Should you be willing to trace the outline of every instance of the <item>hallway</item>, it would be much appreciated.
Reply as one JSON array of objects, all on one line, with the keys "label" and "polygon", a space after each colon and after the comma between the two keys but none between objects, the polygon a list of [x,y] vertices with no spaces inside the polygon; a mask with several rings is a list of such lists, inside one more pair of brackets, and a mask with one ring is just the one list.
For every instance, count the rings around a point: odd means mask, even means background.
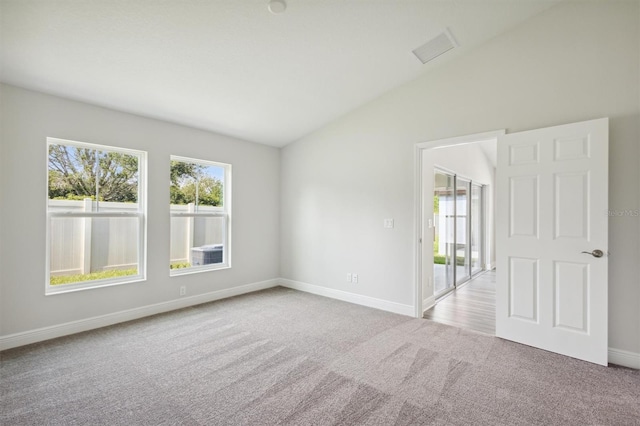
[{"label": "hallway", "polygon": [[448,325],[469,329],[491,335],[495,335],[495,303],[496,271],[488,271],[479,275],[463,286],[445,296],[432,308],[425,312],[424,318]]}]

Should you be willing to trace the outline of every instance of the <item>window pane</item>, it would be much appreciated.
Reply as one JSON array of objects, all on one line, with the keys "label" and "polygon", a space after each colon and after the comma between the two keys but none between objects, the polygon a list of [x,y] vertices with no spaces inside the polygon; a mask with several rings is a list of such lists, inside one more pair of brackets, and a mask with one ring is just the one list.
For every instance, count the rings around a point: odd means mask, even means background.
[{"label": "window pane", "polygon": [[182,274],[186,269],[193,268],[198,271],[230,267],[230,252],[229,231],[231,199],[228,189],[230,184],[231,166],[223,163],[172,156],[170,175],[170,209],[171,215],[170,244],[170,263],[171,275]]},{"label": "window pane", "polygon": [[226,235],[226,217],[210,217],[204,216],[190,217],[172,216],[171,221],[171,269],[179,269],[198,266],[221,264],[226,262],[226,255],[224,250]]},{"label": "window pane", "polygon": [[51,217],[50,222],[50,284],[53,286],[120,277],[125,276],[138,275],[139,255],[139,239],[140,219],[136,217]]},{"label": "window pane", "polygon": [[143,233],[144,197],[142,183],[146,156],[144,152],[51,138],[47,138],[48,145],[48,175],[49,279],[46,292],[55,292],[66,285],[71,289],[89,288],[99,284],[100,279],[105,285],[131,281],[131,277],[140,278],[144,273]]},{"label": "window pane", "polygon": [[455,249],[454,238],[454,177],[446,173],[436,170],[434,177],[434,222],[435,226],[434,233],[434,289],[436,296],[454,287],[454,253]]},{"label": "window pane", "polygon": [[71,145],[55,144],[49,144],[48,176],[48,199],[81,200],[87,198],[100,201],[134,203],[138,202],[138,188],[139,172],[137,156],[119,152],[107,151]]},{"label": "window pane", "polygon": [[171,163],[171,185],[170,190],[171,204],[178,205],[183,205],[194,204],[195,207],[204,206],[224,207],[224,186],[225,170],[223,166],[210,165],[202,163],[173,160]]}]

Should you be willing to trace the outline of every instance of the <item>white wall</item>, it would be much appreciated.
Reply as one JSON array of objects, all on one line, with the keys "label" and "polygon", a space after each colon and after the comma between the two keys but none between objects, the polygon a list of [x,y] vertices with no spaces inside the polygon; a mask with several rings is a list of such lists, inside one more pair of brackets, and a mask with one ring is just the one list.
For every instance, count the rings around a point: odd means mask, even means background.
[{"label": "white wall", "polygon": [[[324,128],[283,149],[281,171],[281,273],[284,278],[408,305],[414,304],[415,247],[414,183],[415,145],[420,142],[505,128],[513,132],[610,116],[610,209],[633,210],[639,207],[638,173],[640,129],[639,7],[637,2],[572,2],[552,8],[457,60],[443,65],[427,75],[390,92]],[[640,228],[637,217],[611,217],[610,224],[609,328],[610,347],[640,353],[640,334],[638,269]],[[346,284],[345,272],[359,272],[359,284]],[[395,229],[383,229],[382,222],[385,217],[395,217]]]},{"label": "white wall", "polygon": [[[0,84],[1,119],[0,172],[0,292],[0,337],[179,299],[179,287],[186,284],[188,297],[277,278],[279,273],[279,149],[247,142],[220,135],[132,115]],[[45,241],[47,184],[47,137],[52,137],[148,151],[148,183],[147,282],[45,296]],[[232,268],[169,278],[169,177],[170,155],[175,155],[229,163],[233,166]]]}]

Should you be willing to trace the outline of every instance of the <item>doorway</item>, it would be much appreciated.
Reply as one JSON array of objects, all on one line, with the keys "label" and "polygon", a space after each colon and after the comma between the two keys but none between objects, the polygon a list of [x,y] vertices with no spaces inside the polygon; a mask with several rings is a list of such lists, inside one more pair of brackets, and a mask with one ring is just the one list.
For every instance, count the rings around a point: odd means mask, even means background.
[{"label": "doorway", "polygon": [[[495,268],[494,202],[495,198],[495,149],[498,136],[503,135],[504,130],[427,142],[418,144],[416,153],[419,184],[416,188],[418,232],[420,236],[416,251],[418,256],[416,276],[419,277],[417,290],[416,316],[420,317],[436,303],[436,298],[440,298],[484,271]],[[490,156],[484,149],[490,146],[493,152]]]},{"label": "doorway", "polygon": [[[607,216],[597,213],[608,210],[608,118],[593,120],[519,132],[506,135],[504,131],[487,133],[485,139],[499,139],[498,150],[499,174],[493,183],[493,190],[500,195],[495,205],[497,216],[493,240],[497,239],[500,249],[498,256],[491,255],[492,263],[497,260],[499,268],[496,274],[496,336],[505,339],[603,365],[608,365],[607,331],[608,255],[607,249],[608,225]],[[433,249],[428,245],[434,226],[432,215],[433,167],[431,152],[440,147],[461,145],[479,139],[474,135],[417,144],[417,209],[419,238],[416,246],[417,262],[416,308],[419,318],[435,303],[432,264]]]}]

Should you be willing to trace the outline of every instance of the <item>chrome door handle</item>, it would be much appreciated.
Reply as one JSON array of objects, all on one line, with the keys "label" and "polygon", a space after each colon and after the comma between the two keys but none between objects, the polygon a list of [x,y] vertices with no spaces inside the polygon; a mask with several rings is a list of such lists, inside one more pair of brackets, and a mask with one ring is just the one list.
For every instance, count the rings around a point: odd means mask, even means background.
[{"label": "chrome door handle", "polygon": [[604,254],[602,250],[596,249],[591,252],[585,251],[584,251],[581,253],[590,254],[594,257],[598,258],[603,257]]}]

